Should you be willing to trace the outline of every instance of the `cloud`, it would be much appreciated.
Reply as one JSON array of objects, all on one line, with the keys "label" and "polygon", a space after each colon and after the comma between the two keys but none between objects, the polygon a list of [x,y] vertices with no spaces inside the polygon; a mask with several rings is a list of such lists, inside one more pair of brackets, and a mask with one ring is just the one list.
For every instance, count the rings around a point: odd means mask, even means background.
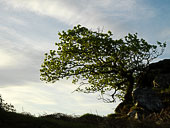
[{"label": "cloud", "polygon": [[155,15],[154,13],[154,9],[150,7],[145,4],[140,0],[128,0],[124,1],[116,0],[92,0],[94,1],[89,0],[83,1],[85,0],[73,0],[75,1],[69,0],[42,0],[44,1],[38,0],[9,0],[4,2],[10,5],[17,10],[17,9],[28,10],[37,14],[52,17],[65,23],[71,25],[81,24],[88,27],[92,28],[103,27],[103,25],[106,29],[110,29],[115,32],[120,33],[127,30],[125,30],[127,26],[125,24],[128,22],[132,22],[138,20],[143,20],[151,18]]},{"label": "cloud", "polygon": [[[97,94],[88,94],[90,95],[79,93],[71,93],[74,85],[70,84],[67,83],[63,84],[59,82],[59,86],[53,86],[36,83],[31,82],[26,84],[26,86],[15,86],[8,88],[1,88],[1,93],[5,102],[10,103],[14,105],[18,112],[27,111],[25,112],[30,112],[37,115],[39,114],[43,114],[44,112],[51,113],[56,113],[60,112],[67,114],[71,114],[76,113],[77,116],[77,114],[92,113],[97,114],[96,111],[101,115],[105,115],[111,112],[115,104],[114,105],[106,104],[101,101],[96,100],[96,98]],[[12,92],[12,95],[8,95],[11,94]]]},{"label": "cloud", "polygon": [[14,58],[8,53],[5,51],[1,49],[0,50],[0,67],[6,67],[11,66],[16,64],[16,62]]},{"label": "cloud", "polygon": [[[45,18],[44,19],[40,16],[50,17],[61,21],[69,25],[74,25],[79,24],[85,25],[90,28],[95,28],[99,27],[104,26],[106,30],[110,29],[113,30],[113,33],[117,33],[117,35],[125,35],[127,28],[125,23],[135,20],[148,18],[154,16],[154,11],[140,1],[142,0],[128,0],[124,1],[116,0],[85,0],[63,0],[25,0],[1,0],[1,12],[0,12],[2,20],[0,22],[0,57],[1,61],[0,66],[0,77],[4,79],[0,81],[0,86],[7,85],[20,85],[26,82],[39,82],[39,70],[43,57],[44,52],[49,50],[52,45],[48,45],[47,42],[55,42],[52,40],[47,39],[52,37],[53,28],[54,23],[50,26],[47,22]],[[29,17],[23,17],[25,13]],[[31,14],[27,12],[35,13],[36,15]],[[37,13],[39,17],[36,19]],[[62,25],[57,25],[61,26],[62,29]]]},{"label": "cloud", "polygon": [[[42,21],[42,18],[35,18],[31,15],[27,14],[24,18],[20,13],[13,13],[12,11],[12,16],[10,11],[4,11],[2,6],[2,9],[0,5],[0,7],[2,11],[0,11],[0,17],[2,17],[2,20],[0,20],[0,61],[0,75],[1,79],[0,83],[0,87],[11,86],[20,85],[24,86],[26,83],[31,82],[39,82],[39,69],[44,57],[44,53],[53,48],[56,37],[56,29],[50,29],[55,27],[49,25],[50,23],[49,21],[47,24],[47,20]],[[52,45],[50,45],[50,42],[52,42]],[[54,30],[55,32],[52,31]]]},{"label": "cloud", "polygon": [[[39,81],[39,70],[43,57],[44,52],[49,50],[52,45],[48,45],[47,42],[55,42],[47,38],[54,38],[51,36],[54,31],[53,27],[54,23],[50,26],[50,22],[47,23],[46,18],[43,19],[44,16],[48,18],[50,17],[61,21],[69,25],[74,25],[79,24],[85,25],[90,28],[95,28],[99,27],[104,26],[106,30],[110,29],[113,30],[113,33],[117,33],[117,35],[123,35],[129,30],[125,24],[126,22],[130,22],[134,20],[141,19],[146,19],[154,16],[154,12],[152,8],[150,8],[141,2],[141,0],[128,0],[124,1],[116,0],[85,0],[63,0],[26,0],[1,0],[1,9],[0,16],[2,19],[0,22],[0,57],[1,61],[0,66],[0,77],[4,79],[0,81],[0,86],[7,85],[17,85],[23,84],[30,81],[37,82]],[[23,17],[25,13],[29,17]],[[29,13],[28,12],[34,13],[34,15]],[[36,19],[37,14],[38,14],[38,18]],[[57,25],[60,26],[62,29],[62,25]]]},{"label": "cloud", "polygon": [[15,30],[14,29],[3,26],[0,25],[0,35],[1,33],[0,42],[0,61],[1,59],[0,66],[0,78],[1,76],[0,86],[13,85],[24,85],[26,81],[27,82],[34,81],[39,82],[39,70],[41,62],[42,59],[43,61],[43,50],[38,49],[32,44],[36,42],[22,35]]}]

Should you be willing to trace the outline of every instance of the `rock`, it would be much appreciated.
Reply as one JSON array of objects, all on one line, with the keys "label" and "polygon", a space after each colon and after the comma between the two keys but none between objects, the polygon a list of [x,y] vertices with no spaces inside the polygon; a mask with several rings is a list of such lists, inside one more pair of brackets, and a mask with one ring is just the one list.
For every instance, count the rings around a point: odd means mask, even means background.
[{"label": "rock", "polygon": [[[138,77],[137,86],[133,93],[133,97],[134,101],[132,106],[128,105],[131,107],[130,108],[125,106],[128,104],[122,103],[120,103],[116,109],[116,112],[120,113],[124,113],[130,115],[128,116],[133,117],[139,119],[143,118],[143,116],[147,117],[146,116],[152,113],[159,113],[161,110],[166,108],[170,106],[170,59],[166,59],[155,63],[150,64],[146,69],[146,72],[145,72]],[[139,109],[133,109],[135,108],[141,108]],[[127,108],[129,109],[124,109]]]},{"label": "rock", "polygon": [[160,72],[161,73],[166,73],[170,72],[170,59],[165,59],[158,62],[154,63],[152,63],[150,64],[149,67],[150,70],[155,70]]},{"label": "rock", "polygon": [[128,113],[127,115],[132,118],[134,118],[140,120],[144,119],[145,115],[143,112],[135,109],[134,110]]},{"label": "rock", "polygon": [[161,110],[164,106],[161,100],[161,99],[157,93],[151,88],[144,87],[146,88],[138,88],[134,91],[133,95],[135,104],[136,103],[138,103],[138,107],[139,106],[150,112],[157,112],[161,111]]},{"label": "rock", "polygon": [[160,90],[165,90],[169,88],[170,88],[170,59],[166,59],[155,63],[153,63],[148,66],[148,70],[145,75],[141,77],[138,87],[133,93],[134,103],[137,103],[142,107],[148,111],[153,112],[158,112],[162,110],[165,106],[163,102],[165,97],[161,97],[164,95],[159,93],[162,91]]},{"label": "rock", "polygon": [[118,113],[121,114],[127,114],[132,106],[134,105],[130,104],[129,104],[123,101],[124,102],[122,102],[116,107],[115,111],[118,115]]},{"label": "rock", "polygon": [[159,124],[165,122],[163,123],[168,122],[166,123],[170,122],[170,107],[166,107],[168,108],[164,109],[159,113],[153,113],[149,115],[144,119],[147,120],[151,120]]},{"label": "rock", "polygon": [[138,85],[136,86],[144,88],[145,87],[151,87],[168,88],[170,85],[170,59],[166,59],[155,63],[150,64],[146,69],[146,73],[142,74],[139,78],[138,83]]},{"label": "rock", "polygon": [[[156,63],[153,63],[149,65],[149,69],[147,75],[147,79],[150,79],[152,86],[153,87],[165,88],[169,88],[170,84],[170,59],[166,59],[161,61],[160,61]],[[150,77],[151,76],[153,77]]]}]

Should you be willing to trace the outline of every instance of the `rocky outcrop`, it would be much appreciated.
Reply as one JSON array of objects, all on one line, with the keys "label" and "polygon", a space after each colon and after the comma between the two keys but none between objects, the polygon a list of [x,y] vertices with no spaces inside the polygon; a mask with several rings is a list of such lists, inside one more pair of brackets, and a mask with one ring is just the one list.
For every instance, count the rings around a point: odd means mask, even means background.
[{"label": "rocky outcrop", "polygon": [[158,94],[151,88],[144,87],[146,88],[137,88],[134,92],[134,100],[135,104],[136,104],[141,107],[145,110],[151,112],[157,112],[161,111],[161,110],[164,106],[162,101]]},{"label": "rocky outcrop", "polygon": [[[164,89],[165,88],[169,88],[170,84],[170,59],[167,59],[160,61],[156,63],[153,63],[149,65],[149,69],[147,75],[148,78],[146,79],[150,79],[152,82],[152,86],[157,87]],[[150,77],[151,75],[151,79]]]},{"label": "rocky outcrop", "polygon": [[138,119],[142,117],[142,115],[145,115],[146,116],[152,113],[157,112],[159,113],[162,110],[167,108],[170,104],[170,59],[166,59],[155,63],[150,64],[147,68],[147,72],[143,75],[139,81],[138,86],[139,87],[133,92],[134,104],[129,113],[130,116],[138,118]]}]

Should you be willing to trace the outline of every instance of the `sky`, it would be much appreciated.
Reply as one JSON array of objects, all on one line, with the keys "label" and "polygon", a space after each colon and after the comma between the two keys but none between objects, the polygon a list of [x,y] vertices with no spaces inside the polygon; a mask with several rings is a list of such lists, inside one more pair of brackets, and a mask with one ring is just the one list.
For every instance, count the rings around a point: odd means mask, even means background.
[{"label": "sky", "polygon": [[113,34],[113,38],[116,39],[122,38],[129,33],[138,33],[138,36],[145,39],[149,43],[154,44],[158,41],[165,42],[166,40],[167,46],[163,55],[156,60],[166,59],[170,58],[170,12],[170,0],[0,0],[0,93],[5,102],[13,104],[17,112],[29,112],[32,114],[38,115],[56,113],[62,113],[74,115],[79,115],[87,113],[102,115],[106,115],[114,112],[114,110],[119,102],[115,103],[103,103],[103,101],[98,99],[98,94],[85,94],[76,92],[72,93],[79,85],[72,84],[70,80],[62,80],[52,84],[48,84],[44,82],[40,81],[40,74],[39,70],[44,58],[44,53],[56,48],[55,42],[59,42],[57,33],[62,31],[70,29],[79,24],[95,31],[99,28],[101,28],[105,31],[111,30]]}]

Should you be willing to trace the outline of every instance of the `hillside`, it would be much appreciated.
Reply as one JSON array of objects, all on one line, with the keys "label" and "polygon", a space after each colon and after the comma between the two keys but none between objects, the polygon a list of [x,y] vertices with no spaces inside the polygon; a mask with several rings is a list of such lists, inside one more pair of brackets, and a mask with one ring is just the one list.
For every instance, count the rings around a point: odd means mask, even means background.
[{"label": "hillside", "polygon": [[[12,112],[8,112],[2,111],[0,113],[0,128],[170,128],[170,116],[165,115],[167,113],[163,112],[161,113],[163,114],[158,114],[150,115],[147,119],[140,121],[130,117],[121,115],[111,114],[106,117],[101,117],[96,115],[88,114],[83,115],[79,117],[74,117],[59,113],[60,114],[55,114],[37,117],[35,117],[29,114],[24,114]],[[163,119],[159,117],[164,117],[166,116],[166,119]]]}]

